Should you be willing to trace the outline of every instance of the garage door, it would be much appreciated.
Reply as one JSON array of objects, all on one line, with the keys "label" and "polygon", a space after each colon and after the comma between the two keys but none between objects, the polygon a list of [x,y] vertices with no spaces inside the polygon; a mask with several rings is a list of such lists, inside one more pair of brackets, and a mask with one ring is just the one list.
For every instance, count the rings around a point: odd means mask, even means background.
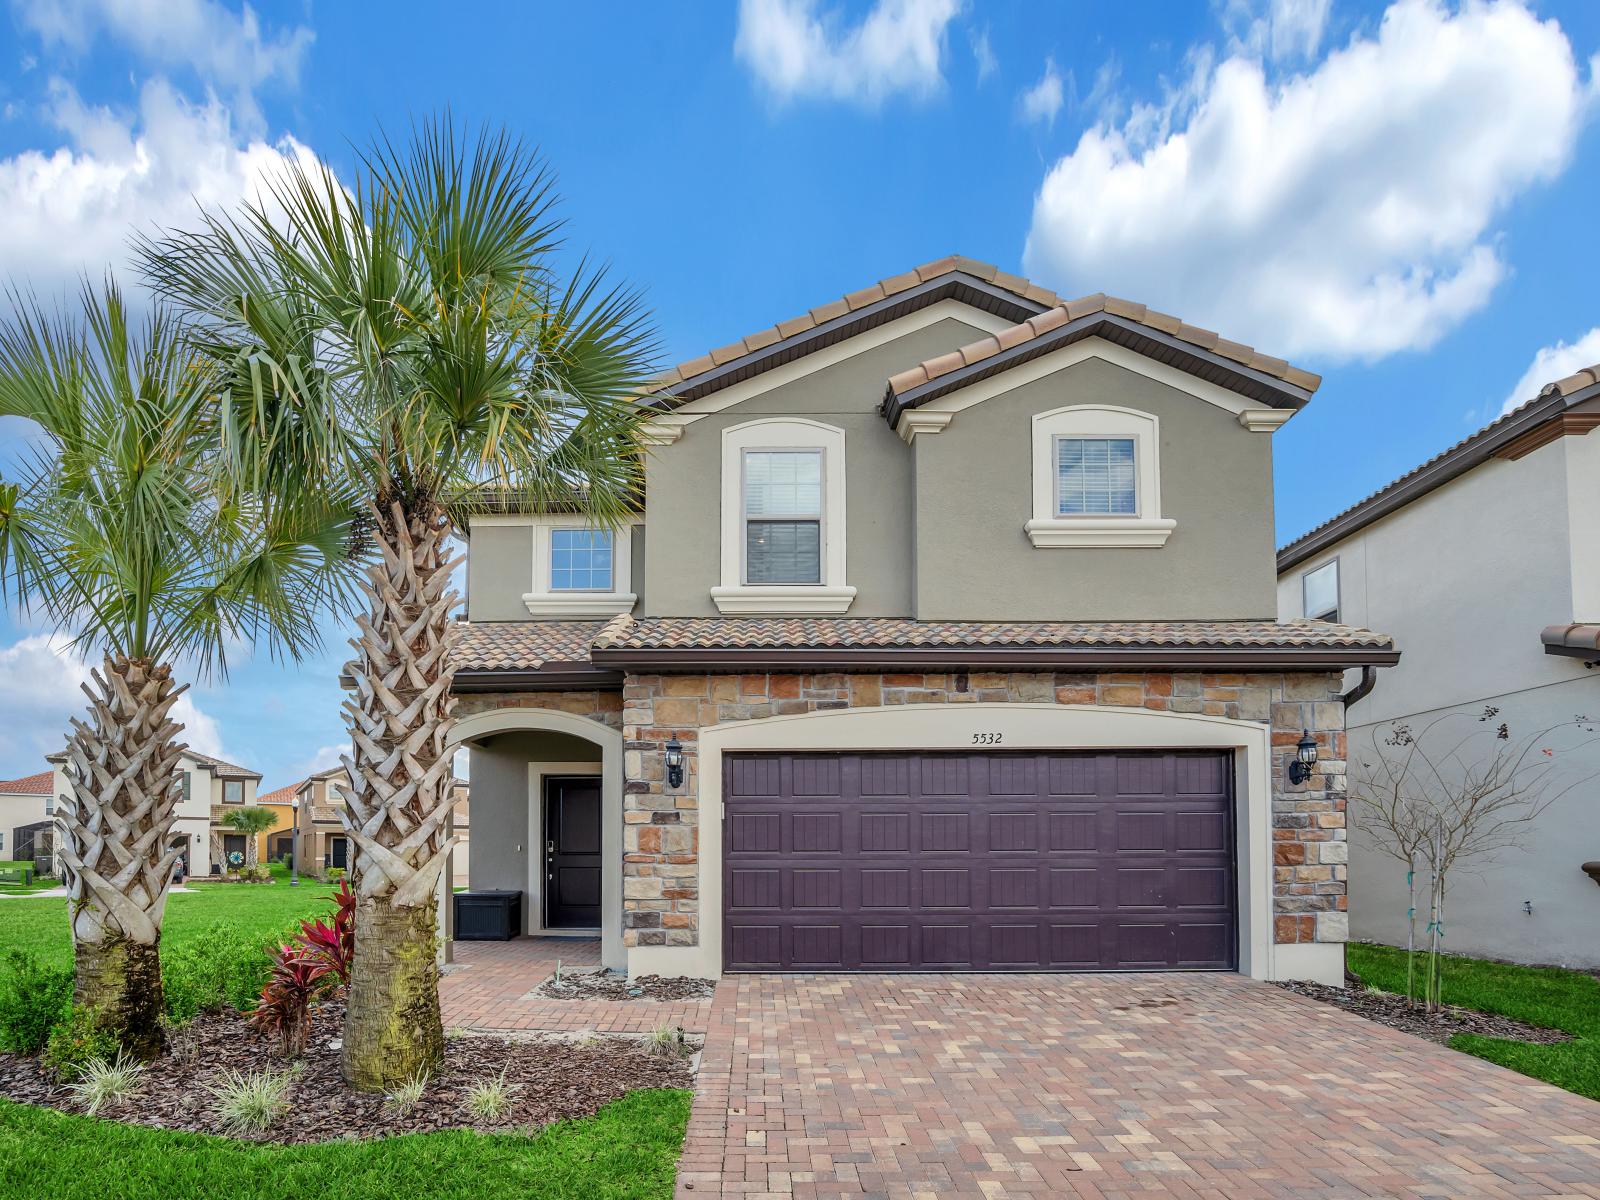
[{"label": "garage door", "polygon": [[810,754],[729,754],[724,761],[724,966],[730,971],[1017,971],[1231,969],[1236,965],[1236,900],[1231,760],[1224,753],[1086,753]]}]

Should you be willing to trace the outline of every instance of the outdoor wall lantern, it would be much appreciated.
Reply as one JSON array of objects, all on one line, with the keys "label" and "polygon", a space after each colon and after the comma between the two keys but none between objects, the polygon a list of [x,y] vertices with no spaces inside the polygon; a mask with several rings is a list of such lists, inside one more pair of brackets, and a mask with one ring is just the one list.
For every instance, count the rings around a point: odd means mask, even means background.
[{"label": "outdoor wall lantern", "polygon": [[666,779],[668,787],[675,788],[681,786],[683,782],[683,747],[675,735],[667,742],[665,750]]},{"label": "outdoor wall lantern", "polygon": [[1311,737],[1308,730],[1303,730],[1302,738],[1297,743],[1295,759],[1289,764],[1288,778],[1290,783],[1297,786],[1306,783],[1311,778],[1312,768],[1317,761],[1318,750],[1316,741]]}]

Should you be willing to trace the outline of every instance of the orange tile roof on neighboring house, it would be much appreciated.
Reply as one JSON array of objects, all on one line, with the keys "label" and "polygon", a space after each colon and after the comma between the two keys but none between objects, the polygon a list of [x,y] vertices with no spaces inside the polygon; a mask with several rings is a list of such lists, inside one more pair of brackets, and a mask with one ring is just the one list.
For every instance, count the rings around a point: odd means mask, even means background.
[{"label": "orange tile roof on neighboring house", "polygon": [[967,367],[1036,340],[1077,320],[1105,313],[1151,328],[1207,352],[1312,393],[1320,386],[1321,377],[1264,354],[1247,345],[1230,341],[1210,330],[1187,324],[1182,319],[1150,309],[1142,304],[1098,293],[1060,304],[1005,331],[984,338],[891,376],[887,384],[891,394],[898,396]]},{"label": "orange tile roof on neighboring house", "polygon": [[297,783],[286,785],[264,794],[258,795],[257,804],[286,805],[291,803],[293,798],[305,781],[303,780]]},{"label": "orange tile roof on neighboring house", "polygon": [[7,781],[0,781],[0,794],[17,795],[49,795],[53,790],[54,771],[46,771]]}]

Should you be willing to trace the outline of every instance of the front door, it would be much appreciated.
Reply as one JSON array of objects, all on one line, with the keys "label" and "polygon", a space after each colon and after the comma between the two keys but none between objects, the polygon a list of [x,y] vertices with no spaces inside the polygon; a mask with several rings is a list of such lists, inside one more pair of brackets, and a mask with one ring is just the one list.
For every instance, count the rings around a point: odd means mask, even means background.
[{"label": "front door", "polygon": [[545,837],[545,927],[550,928],[598,928],[601,923],[601,790],[599,777],[550,777],[545,780],[543,826]]},{"label": "front door", "polygon": [[224,859],[229,869],[236,869],[244,864],[246,857],[246,839],[244,835],[224,835],[223,842]]},{"label": "front door", "polygon": [[329,866],[344,869],[348,867],[348,843],[345,836],[334,836],[329,839]]}]

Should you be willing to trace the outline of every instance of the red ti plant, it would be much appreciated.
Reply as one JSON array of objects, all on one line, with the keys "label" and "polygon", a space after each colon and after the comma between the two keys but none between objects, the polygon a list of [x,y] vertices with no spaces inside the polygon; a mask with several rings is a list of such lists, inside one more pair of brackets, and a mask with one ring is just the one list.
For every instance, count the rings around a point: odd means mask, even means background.
[{"label": "red ti plant", "polygon": [[340,880],[340,890],[336,895],[337,906],[332,926],[321,920],[301,922],[300,943],[310,952],[324,961],[341,986],[348,986],[354,950],[355,912],[355,897],[346,880]]},{"label": "red ti plant", "polygon": [[285,943],[276,950],[271,973],[250,1022],[255,1028],[280,1034],[282,1053],[293,1058],[304,1053],[308,1036],[310,1012],[314,1000],[333,983],[334,970],[320,954],[296,943]]}]

